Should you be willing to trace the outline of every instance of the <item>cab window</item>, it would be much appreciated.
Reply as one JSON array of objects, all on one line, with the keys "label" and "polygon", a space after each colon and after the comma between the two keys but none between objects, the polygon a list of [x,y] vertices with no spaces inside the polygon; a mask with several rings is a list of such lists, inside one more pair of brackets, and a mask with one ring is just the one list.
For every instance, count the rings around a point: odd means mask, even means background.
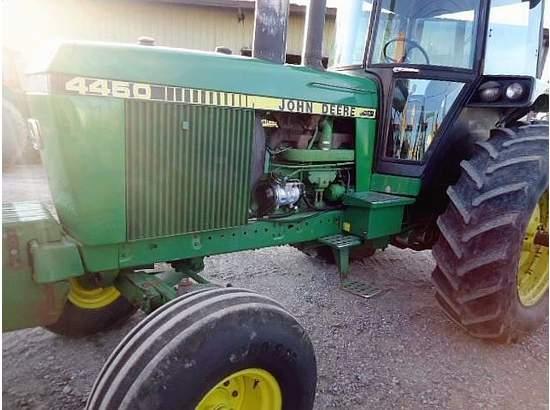
[{"label": "cab window", "polygon": [[362,64],[363,62],[365,48],[372,9],[373,0],[346,0],[344,1],[339,1],[337,5],[336,30],[336,40],[334,50],[330,59],[331,66],[345,66]]},{"label": "cab window", "polygon": [[372,57],[372,64],[391,64],[396,65],[403,64],[444,66],[468,69],[473,68],[477,25],[476,21],[479,10],[479,0],[452,1],[448,0],[427,1],[411,0],[383,0],[375,36],[374,51]]},{"label": "cab window", "polygon": [[484,73],[490,75],[525,75],[536,76],[539,50],[539,44],[543,6],[543,1],[499,0],[492,0],[489,15],[489,27],[487,33],[487,40]]},{"label": "cab window", "polygon": [[394,86],[391,111],[391,121],[386,142],[385,157],[398,160],[417,161],[425,160],[427,151],[438,135],[439,128],[451,108],[464,85],[464,83],[438,80],[420,79],[396,79]]}]

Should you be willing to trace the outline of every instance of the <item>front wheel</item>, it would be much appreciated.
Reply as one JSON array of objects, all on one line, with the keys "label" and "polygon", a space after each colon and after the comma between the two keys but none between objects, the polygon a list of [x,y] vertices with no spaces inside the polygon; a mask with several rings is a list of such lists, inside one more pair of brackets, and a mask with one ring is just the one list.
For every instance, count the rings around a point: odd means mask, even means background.
[{"label": "front wheel", "polygon": [[115,287],[111,286],[102,288],[88,289],[82,286],[78,279],[70,279],[70,287],[69,294],[61,315],[57,321],[50,325],[46,326],[46,329],[63,336],[75,338],[91,335],[114,327],[124,322],[132,316],[136,309],[129,301],[125,299]]},{"label": "front wheel", "polygon": [[309,409],[313,407],[316,384],[316,362],[312,345],[304,330],[290,314],[272,300],[243,289],[233,288],[212,288],[193,291],[170,302],[148,316],[130,332],[115,350],[104,366],[93,387],[87,405],[88,410],[103,409],[233,409],[252,410]]},{"label": "front wheel", "polygon": [[473,336],[503,342],[512,342],[537,328],[547,318],[549,276],[548,259],[548,124],[537,124],[511,129],[495,129],[488,141],[478,143],[472,158],[461,163],[462,174],[456,185],[447,189],[450,205],[437,221],[441,236],[432,250],[437,266],[432,275],[438,302],[449,317]]}]

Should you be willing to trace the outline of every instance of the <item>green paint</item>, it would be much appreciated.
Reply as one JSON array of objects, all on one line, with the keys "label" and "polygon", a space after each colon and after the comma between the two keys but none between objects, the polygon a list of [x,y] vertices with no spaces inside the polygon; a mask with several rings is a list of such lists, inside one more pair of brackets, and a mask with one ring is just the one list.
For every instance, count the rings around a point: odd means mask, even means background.
[{"label": "green paint", "polygon": [[[210,255],[317,240],[347,231],[367,240],[386,245],[389,236],[400,231],[405,208],[413,199],[396,196],[384,201],[376,200],[376,191],[408,196],[418,195],[420,180],[372,173],[377,122],[371,119],[355,119],[355,150],[328,149],[332,143],[333,124],[338,133],[339,121],[325,121],[312,150],[290,149],[276,155],[277,162],[266,163],[266,170],[313,184],[319,194],[327,189],[329,201],[344,198],[344,209],[319,212],[299,212],[289,217],[255,220],[249,220],[251,146],[256,112],[251,109],[179,104],[108,97],[66,95],[57,89],[52,93],[29,93],[31,116],[39,121],[44,147],[42,152],[60,225],[47,213],[38,210],[38,218],[32,219],[32,212],[15,212],[11,220],[5,217],[3,228],[7,237],[16,237],[18,242],[4,241],[4,313],[4,325],[10,328],[49,324],[57,318],[65,301],[70,277],[101,272],[130,299],[148,312],[176,296],[170,285],[182,274],[195,275],[199,272],[185,268],[186,260],[195,262]],[[107,79],[282,98],[288,103],[291,99],[378,109],[378,96],[376,83],[367,78],[294,66],[284,66],[249,58],[154,47],[68,43],[60,46],[54,54],[31,69],[34,74],[49,74],[52,81],[64,75]],[[173,275],[154,275],[131,271],[157,262],[173,262],[181,271]],[[346,186],[334,184],[338,168],[355,168],[355,194],[346,191]],[[341,264],[343,270],[347,269],[346,249]],[[18,251],[18,262],[11,256],[14,246]],[[19,308],[23,314],[13,315]]]},{"label": "green paint", "polygon": [[[174,235],[243,225],[247,223],[250,192],[250,179],[251,147],[254,119],[252,110],[197,106],[154,102],[128,101],[126,108],[126,152],[128,240],[133,240]],[[177,126],[186,121],[188,129],[182,130]]]},{"label": "green paint", "polygon": [[343,203],[349,206],[345,209],[343,219],[344,229],[353,234],[360,236],[365,239],[369,239],[378,238],[398,233],[401,231],[404,207],[415,202],[413,198],[402,197],[374,192],[359,192],[347,194],[344,197]]},{"label": "green paint", "polygon": [[412,204],[416,201],[412,198],[404,197],[374,192],[356,192],[354,193],[345,194],[343,202],[344,204],[352,207],[367,208],[372,209],[392,207],[401,207]]},{"label": "green paint", "polygon": [[37,283],[50,283],[69,278],[81,276],[85,273],[77,245],[73,242],[64,238],[59,241],[40,244],[35,241],[31,241],[30,250],[32,257],[34,273],[34,281]]},{"label": "green paint", "polygon": [[324,189],[328,187],[335,179],[337,175],[336,170],[313,170],[311,171],[307,171],[307,177],[308,181],[312,184],[318,189]]},{"label": "green paint", "polygon": [[161,274],[150,274],[143,272],[136,272],[134,273],[126,273],[120,276],[116,282],[115,285],[128,301],[142,310],[146,313],[149,313],[176,297],[177,295],[175,288],[164,282],[159,276]]},{"label": "green paint", "polygon": [[421,186],[421,178],[414,178],[381,174],[373,174],[372,176],[370,188],[373,191],[382,192],[399,195],[412,196],[418,196]]},{"label": "green paint", "polygon": [[87,245],[98,245],[108,243],[117,243],[125,241],[126,234],[124,110],[124,100],[96,97],[81,97],[34,95],[29,99],[32,117],[39,120],[43,143],[42,158],[48,173],[49,186],[56,209],[65,230],[80,243]]},{"label": "green paint", "polygon": [[[310,240],[339,233],[341,232],[341,211],[326,212],[303,214],[290,219],[281,219],[270,221],[260,221],[233,228],[145,240],[134,241],[110,247],[101,247],[96,250],[86,247],[80,249],[87,266],[95,268],[102,266],[109,266],[123,268],[138,266],[158,262],[171,261],[273,246],[277,246]],[[117,254],[119,258],[112,258]]]},{"label": "green paint", "polygon": [[[174,154],[169,144],[176,144],[176,134],[189,132],[193,122],[183,118],[182,123],[173,128],[169,119],[161,122],[175,133],[168,135],[143,116],[146,126],[138,121],[125,120],[126,111],[133,115],[133,108],[121,99],[104,97],[31,94],[30,97],[32,116],[39,120],[45,144],[42,155],[47,168],[54,202],[65,229],[78,241],[87,246],[98,246],[125,242],[128,234],[130,239],[159,235],[171,235],[183,232],[177,227],[178,221],[159,221],[154,209],[169,207],[176,213],[178,194],[187,200],[190,191],[177,186],[178,177],[168,178],[174,186],[165,187],[153,182],[163,178],[162,169],[167,163],[146,163],[147,145],[153,137],[166,138],[164,147],[154,144],[149,147],[150,154],[156,149]],[[216,54],[152,47],[82,43],[68,43],[60,46],[53,54],[31,67],[29,73],[52,73],[199,88],[303,100],[377,108],[376,86],[372,80],[295,66],[283,66],[254,59]],[[141,190],[142,200],[127,204],[126,192],[132,195],[136,192],[126,186],[126,175],[130,185],[141,176],[152,179],[138,182],[162,189],[162,196],[146,195],[147,188]],[[126,146],[125,133],[139,124],[143,133],[141,152],[129,151],[133,149],[131,142]],[[203,214],[198,210],[198,226],[186,228],[193,230],[208,229],[205,221],[211,211],[207,209]],[[358,124],[369,125],[369,133],[375,129],[373,120],[357,120]],[[351,152],[335,152],[342,160],[351,158]],[[217,195],[205,191],[201,200],[211,200]],[[236,128],[227,128],[227,135],[242,135]],[[144,198],[157,203],[139,208]],[[148,113],[166,119],[171,113]],[[170,168],[185,175],[182,166]],[[143,224],[148,232],[140,233],[137,228]],[[189,212],[193,212],[186,202],[182,203]],[[241,165],[246,164],[246,158],[236,162]],[[230,149],[239,150],[239,144],[234,144]],[[187,171],[194,172],[189,165],[185,165]],[[241,214],[239,223],[246,223]],[[247,128],[237,124],[244,133]],[[176,158],[167,156],[168,163]],[[117,64],[104,64],[115,60]],[[193,191],[191,197],[198,199]],[[143,170],[142,176],[137,170]]]},{"label": "green paint", "polygon": [[400,232],[402,223],[404,206],[393,206],[384,208],[372,209],[352,207],[348,207],[344,212],[343,223],[350,227],[349,232],[365,239],[374,239],[396,234]]},{"label": "green paint", "polygon": [[200,272],[204,270],[204,258],[200,257],[198,258],[193,258],[178,262],[173,265],[176,271],[181,274],[187,277],[193,279],[197,283],[202,284],[206,284],[210,283],[209,281],[200,275]]},{"label": "green paint", "polygon": [[362,119],[356,119],[356,126],[355,151],[356,189],[359,192],[368,191],[370,189],[372,171],[374,160],[374,153],[376,130],[376,122]]},{"label": "green paint", "polygon": [[342,149],[327,150],[313,149],[288,149],[277,155],[277,159],[285,160],[291,162],[308,162],[312,163],[333,162],[344,162],[353,161],[355,156],[354,150]]},{"label": "green paint", "polygon": [[336,183],[331,185],[326,189],[325,193],[327,197],[328,200],[334,202],[341,200],[345,193],[346,193],[346,189],[343,185]]},{"label": "green paint", "polygon": [[29,68],[28,73],[63,73],[87,77],[112,79],[145,83],[158,84],[268,96],[374,108],[378,108],[378,95],[375,83],[368,79],[311,69],[306,67],[274,64],[266,61],[244,57],[161,47],[150,47],[127,44],[109,44],[74,42],[62,44],[48,56],[37,61]]},{"label": "green paint", "polygon": [[41,204],[34,202],[12,204],[6,203],[2,207],[3,221],[2,231],[3,235],[2,246],[2,325],[3,331],[15,330],[20,328],[51,324],[57,320],[63,308],[69,288],[67,281],[41,285],[33,281],[33,263],[28,248],[30,242],[34,241],[40,244],[58,241],[62,241],[62,234],[59,226],[48,211]]},{"label": "green paint", "polygon": [[332,249],[338,269],[340,275],[343,280],[349,272],[350,252],[350,248],[360,245],[362,241],[358,236],[338,234],[318,239],[320,243],[328,246]]}]

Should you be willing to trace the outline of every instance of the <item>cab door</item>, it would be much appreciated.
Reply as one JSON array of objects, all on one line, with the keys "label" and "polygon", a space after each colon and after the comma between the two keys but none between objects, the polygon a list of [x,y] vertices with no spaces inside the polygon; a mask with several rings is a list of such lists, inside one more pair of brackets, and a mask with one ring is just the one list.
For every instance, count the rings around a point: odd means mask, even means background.
[{"label": "cab door", "polygon": [[422,176],[429,159],[441,141],[474,87],[479,74],[481,58],[481,47],[475,39],[483,37],[484,0],[466,0],[458,2],[451,0],[430,1],[422,0],[380,0],[374,3],[374,14],[367,47],[366,60],[366,70],[379,77],[382,89],[381,107],[375,171],[379,173],[415,177]]}]

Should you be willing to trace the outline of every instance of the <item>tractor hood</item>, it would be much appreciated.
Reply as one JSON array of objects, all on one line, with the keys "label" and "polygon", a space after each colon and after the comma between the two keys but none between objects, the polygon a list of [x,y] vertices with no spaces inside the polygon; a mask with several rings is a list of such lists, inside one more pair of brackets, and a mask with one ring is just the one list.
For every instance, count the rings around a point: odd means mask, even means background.
[{"label": "tractor hood", "polygon": [[198,89],[289,99],[304,100],[330,104],[338,104],[376,109],[378,102],[376,85],[372,80],[350,76],[333,72],[324,72],[301,66],[281,65],[254,58],[155,46],[148,46],[125,44],[81,42],[66,42],[58,45],[32,64],[27,73],[85,77],[153,84],[176,87],[191,87]]}]

